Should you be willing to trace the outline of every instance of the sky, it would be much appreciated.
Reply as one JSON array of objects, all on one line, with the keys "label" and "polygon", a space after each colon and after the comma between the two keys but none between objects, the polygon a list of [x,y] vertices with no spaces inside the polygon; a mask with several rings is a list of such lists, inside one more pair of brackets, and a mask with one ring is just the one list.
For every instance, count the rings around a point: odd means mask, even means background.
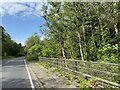
[{"label": "sky", "polygon": [[39,2],[34,3],[34,2],[17,3],[16,2],[14,3],[9,2],[10,3],[0,3],[0,25],[4,26],[5,29],[8,34],[10,34],[11,38],[15,41],[19,43],[22,43],[22,45],[25,45],[25,41],[32,35],[34,34],[32,33],[39,33],[37,34],[41,36],[41,40],[44,36],[40,33],[40,26],[43,25],[44,25],[45,21],[43,17],[41,17],[43,13],[41,10],[42,9],[42,5],[46,4],[45,3]]}]

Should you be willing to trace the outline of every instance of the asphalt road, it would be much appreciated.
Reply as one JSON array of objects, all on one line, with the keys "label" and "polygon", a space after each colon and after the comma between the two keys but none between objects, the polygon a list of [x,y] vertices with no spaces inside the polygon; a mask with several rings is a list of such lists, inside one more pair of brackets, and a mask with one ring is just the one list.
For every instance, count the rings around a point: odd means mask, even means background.
[{"label": "asphalt road", "polygon": [[31,85],[27,70],[25,65],[24,58],[22,57],[18,57],[20,58],[15,58],[7,60],[3,60],[2,65],[2,86],[3,90],[5,89],[12,88],[17,90],[18,89],[22,88],[23,89],[24,88],[26,90],[26,89],[30,89],[31,90]]}]

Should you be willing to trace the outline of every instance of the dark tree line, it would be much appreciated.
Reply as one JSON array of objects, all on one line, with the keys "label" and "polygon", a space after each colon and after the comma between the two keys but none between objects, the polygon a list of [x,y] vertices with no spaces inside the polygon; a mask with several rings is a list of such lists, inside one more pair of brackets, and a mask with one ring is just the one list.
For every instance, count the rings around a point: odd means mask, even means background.
[{"label": "dark tree line", "polygon": [[22,43],[17,44],[16,42],[12,40],[10,35],[5,31],[4,27],[0,26],[0,31],[2,34],[2,41],[0,43],[2,43],[2,55],[3,57],[12,56],[23,56],[24,54],[24,47],[20,44]]}]

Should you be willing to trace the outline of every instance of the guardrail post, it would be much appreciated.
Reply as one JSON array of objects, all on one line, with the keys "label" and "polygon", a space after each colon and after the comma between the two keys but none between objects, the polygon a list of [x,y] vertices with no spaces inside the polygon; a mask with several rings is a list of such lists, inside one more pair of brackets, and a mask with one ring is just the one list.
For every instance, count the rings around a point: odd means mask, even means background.
[{"label": "guardrail post", "polygon": [[58,67],[58,59],[56,59],[57,69]]},{"label": "guardrail post", "polygon": [[41,61],[40,58],[39,56],[39,61]]},{"label": "guardrail post", "polygon": [[75,67],[76,65],[75,70],[78,71],[77,65],[77,61],[75,61]]}]

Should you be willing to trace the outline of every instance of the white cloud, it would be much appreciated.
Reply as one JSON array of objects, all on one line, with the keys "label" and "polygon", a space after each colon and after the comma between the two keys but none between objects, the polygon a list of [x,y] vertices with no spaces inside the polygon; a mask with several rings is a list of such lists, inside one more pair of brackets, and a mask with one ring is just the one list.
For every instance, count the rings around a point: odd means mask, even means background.
[{"label": "white cloud", "polygon": [[11,5],[7,8],[8,12],[8,14],[13,15],[22,11],[27,11],[29,8],[27,6],[18,4],[13,4]]},{"label": "white cloud", "polygon": [[46,2],[48,0],[0,0],[0,2]]},{"label": "white cloud", "polygon": [[25,47],[25,43],[23,42],[17,42],[17,44],[21,43],[23,47],[24,45]]},{"label": "white cloud", "polygon": [[6,14],[10,15],[14,15],[17,14],[23,16],[29,16],[33,15],[34,16],[38,16],[42,15],[42,10],[41,12],[42,8],[42,5],[46,4],[46,2],[41,2],[33,3],[35,2],[21,3],[12,3],[8,2],[10,3],[0,3],[0,16],[2,16]]},{"label": "white cloud", "polygon": [[4,9],[2,8],[0,8],[0,16],[4,13]]}]

